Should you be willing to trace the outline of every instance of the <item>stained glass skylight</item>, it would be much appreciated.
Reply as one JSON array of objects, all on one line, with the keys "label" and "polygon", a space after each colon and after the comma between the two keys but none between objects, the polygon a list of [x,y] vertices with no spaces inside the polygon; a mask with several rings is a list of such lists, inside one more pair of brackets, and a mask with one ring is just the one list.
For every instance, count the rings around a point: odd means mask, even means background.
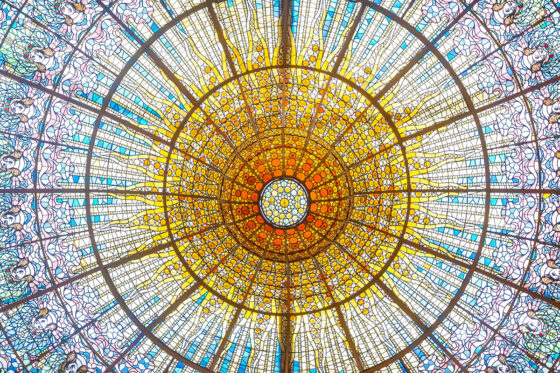
[{"label": "stained glass skylight", "polygon": [[257,373],[454,372],[560,372],[560,171],[560,3],[556,0],[378,0],[0,0],[0,372],[253,372]]}]

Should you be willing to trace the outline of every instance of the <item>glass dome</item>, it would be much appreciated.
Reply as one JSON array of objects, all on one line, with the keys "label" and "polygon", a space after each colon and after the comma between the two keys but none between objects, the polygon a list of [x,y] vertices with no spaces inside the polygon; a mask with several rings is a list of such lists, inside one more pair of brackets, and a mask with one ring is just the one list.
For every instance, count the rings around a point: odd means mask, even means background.
[{"label": "glass dome", "polygon": [[560,371],[560,203],[559,199],[560,127],[560,4],[555,0],[418,0],[2,0],[0,61],[0,372],[247,372],[264,373],[445,372],[516,373]]}]

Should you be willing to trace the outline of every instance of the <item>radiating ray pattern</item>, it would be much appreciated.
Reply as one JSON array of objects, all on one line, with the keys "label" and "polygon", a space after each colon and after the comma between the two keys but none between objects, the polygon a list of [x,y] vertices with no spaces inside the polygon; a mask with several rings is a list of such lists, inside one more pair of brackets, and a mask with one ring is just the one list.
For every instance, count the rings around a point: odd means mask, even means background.
[{"label": "radiating ray pattern", "polygon": [[560,372],[560,203],[558,190],[560,161],[560,4],[555,0],[500,1],[426,0],[417,1],[321,0],[0,0],[0,311],[0,371],[15,372],[379,372]]}]

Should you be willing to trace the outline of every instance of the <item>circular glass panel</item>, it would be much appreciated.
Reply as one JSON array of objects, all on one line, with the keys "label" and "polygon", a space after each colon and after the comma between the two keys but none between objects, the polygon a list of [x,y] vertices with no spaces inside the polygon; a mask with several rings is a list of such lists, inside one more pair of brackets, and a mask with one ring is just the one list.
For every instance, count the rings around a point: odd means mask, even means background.
[{"label": "circular glass panel", "polygon": [[267,184],[263,189],[260,198],[260,205],[263,216],[268,222],[277,227],[284,228],[293,227],[302,221],[305,217],[307,213],[309,204],[307,191],[303,185],[295,179],[283,178],[281,179],[276,179]]}]

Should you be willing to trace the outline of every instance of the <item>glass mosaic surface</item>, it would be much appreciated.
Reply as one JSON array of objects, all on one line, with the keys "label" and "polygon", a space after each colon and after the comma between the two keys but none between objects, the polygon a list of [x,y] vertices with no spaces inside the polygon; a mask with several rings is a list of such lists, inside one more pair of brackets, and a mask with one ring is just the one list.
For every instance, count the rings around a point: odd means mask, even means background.
[{"label": "glass mosaic surface", "polygon": [[273,179],[268,184],[263,187],[259,200],[259,208],[264,219],[273,226],[284,228],[294,226],[301,222],[306,216],[307,211],[309,207],[309,202],[306,189],[298,180],[292,179]]},{"label": "glass mosaic surface", "polygon": [[0,372],[245,372],[264,373],[445,372],[560,372],[560,127],[560,3],[556,0],[217,0],[0,0],[0,345]]}]

